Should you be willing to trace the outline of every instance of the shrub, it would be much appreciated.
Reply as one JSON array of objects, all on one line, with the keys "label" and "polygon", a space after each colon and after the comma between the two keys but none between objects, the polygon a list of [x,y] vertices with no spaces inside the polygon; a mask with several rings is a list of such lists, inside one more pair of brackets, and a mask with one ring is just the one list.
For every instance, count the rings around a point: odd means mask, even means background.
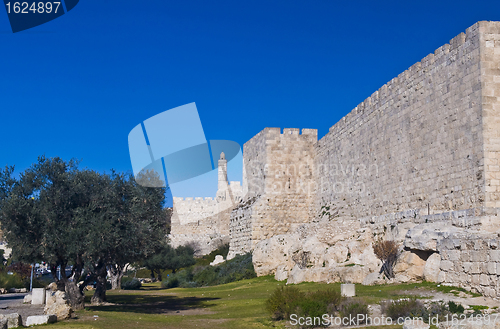
[{"label": "shrub", "polygon": [[[365,319],[367,318],[370,313],[368,307],[365,303],[361,302],[356,302],[353,301],[342,304],[340,308],[340,315],[343,319],[345,317],[350,318],[354,318],[358,319],[358,315],[365,315],[365,317],[359,319]],[[365,320],[363,320],[359,322],[361,323],[365,323]]]},{"label": "shrub", "polygon": [[393,269],[398,257],[399,252],[397,244],[393,241],[385,241],[379,240],[373,244],[373,248],[374,252],[378,259],[379,259],[383,262],[382,269],[385,275],[389,278],[394,278]]},{"label": "shrub", "polygon": [[15,273],[10,275],[5,272],[0,272],[0,287],[3,288],[7,289],[7,290],[11,288],[29,288],[29,281],[23,280],[19,275]]},{"label": "shrub", "polygon": [[270,297],[266,302],[265,306],[267,311],[269,312],[274,320],[278,320],[287,319],[296,311],[299,304],[305,298],[305,294],[298,288],[293,286],[283,286],[276,289]]},{"label": "shrub", "polygon": [[127,290],[134,290],[139,289],[142,285],[140,281],[136,278],[123,277],[122,280],[121,284],[121,288]]},{"label": "shrub", "polygon": [[164,288],[174,288],[179,286],[179,279],[175,276],[174,275],[171,279],[169,276],[169,278],[161,283],[161,286]]},{"label": "shrub", "polygon": [[251,252],[244,255],[237,255],[236,257],[217,266],[192,266],[180,271],[177,273],[169,276],[162,284],[162,286],[168,288],[169,286],[169,282],[175,277],[179,287],[196,287],[217,285],[257,277],[253,267]]},{"label": "shrub", "polygon": [[337,311],[340,304],[343,299],[338,291],[331,289],[320,290],[313,292],[304,293],[299,288],[292,286],[283,286],[276,289],[266,302],[266,309],[274,320],[288,319],[292,313],[304,317],[320,318],[325,314],[332,314]]},{"label": "shrub", "polygon": [[464,311],[464,307],[460,304],[456,304],[455,302],[451,301],[449,301],[448,304],[448,308],[451,313],[455,313],[462,314]]},{"label": "shrub", "polygon": [[428,312],[423,303],[415,298],[410,298],[391,302],[387,305],[382,305],[382,311],[388,316],[395,320],[401,317],[421,317],[427,320],[428,316]]}]

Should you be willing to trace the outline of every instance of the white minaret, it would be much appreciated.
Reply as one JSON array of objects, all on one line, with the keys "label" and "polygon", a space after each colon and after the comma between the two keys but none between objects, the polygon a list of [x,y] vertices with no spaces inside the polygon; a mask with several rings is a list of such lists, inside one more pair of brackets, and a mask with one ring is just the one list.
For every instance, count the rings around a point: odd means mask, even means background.
[{"label": "white minaret", "polygon": [[218,161],[218,189],[219,191],[223,191],[227,190],[228,185],[227,172],[227,160],[225,159],[225,155],[223,151],[220,155],[220,159]]}]

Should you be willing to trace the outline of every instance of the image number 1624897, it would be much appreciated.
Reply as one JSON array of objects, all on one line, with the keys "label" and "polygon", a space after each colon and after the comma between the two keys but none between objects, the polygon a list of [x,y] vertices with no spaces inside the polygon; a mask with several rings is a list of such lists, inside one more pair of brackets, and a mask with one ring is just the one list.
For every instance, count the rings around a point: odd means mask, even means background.
[{"label": "image number 1624897", "polygon": [[15,14],[44,14],[57,13],[60,9],[61,2],[46,2],[40,1],[42,2],[31,2],[31,4],[27,2],[9,2],[5,3],[6,8],[8,14],[14,13]]}]

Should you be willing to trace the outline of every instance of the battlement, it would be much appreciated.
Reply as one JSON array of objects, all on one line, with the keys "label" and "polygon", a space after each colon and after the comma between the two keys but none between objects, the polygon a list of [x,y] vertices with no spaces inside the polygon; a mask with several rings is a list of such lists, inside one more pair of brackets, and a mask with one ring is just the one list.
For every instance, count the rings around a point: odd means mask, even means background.
[{"label": "battlement", "polygon": [[173,197],[173,202],[175,207],[176,202],[177,204],[182,203],[195,203],[205,201],[214,201],[216,200],[212,197],[184,197]]}]

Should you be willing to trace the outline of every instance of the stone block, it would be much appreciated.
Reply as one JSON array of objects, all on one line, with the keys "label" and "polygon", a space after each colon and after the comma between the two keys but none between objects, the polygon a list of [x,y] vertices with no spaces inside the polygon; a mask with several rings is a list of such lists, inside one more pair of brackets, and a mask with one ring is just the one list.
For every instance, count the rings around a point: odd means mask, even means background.
[{"label": "stone block", "polygon": [[488,274],[496,274],[497,268],[497,263],[495,262],[488,262],[487,265]]},{"label": "stone block", "polygon": [[[7,328],[14,328],[21,327],[22,325],[22,320],[21,315],[20,315],[17,313],[12,313],[8,314],[1,314],[0,316],[0,320],[5,320],[7,324]],[[1,325],[0,328],[2,328]]]},{"label": "stone block", "polygon": [[46,292],[47,291],[43,288],[33,288],[32,293],[32,299],[31,303],[35,305],[40,305],[45,304]]},{"label": "stone block", "polygon": [[490,250],[489,253],[489,260],[492,261],[496,262],[500,262],[500,250]]},{"label": "stone block", "polygon": [[26,320],[26,326],[40,325],[54,323],[58,320],[56,315],[37,315],[35,316],[28,316]]},{"label": "stone block", "polygon": [[354,297],[355,295],[355,284],[341,284],[341,295],[345,297]]}]

